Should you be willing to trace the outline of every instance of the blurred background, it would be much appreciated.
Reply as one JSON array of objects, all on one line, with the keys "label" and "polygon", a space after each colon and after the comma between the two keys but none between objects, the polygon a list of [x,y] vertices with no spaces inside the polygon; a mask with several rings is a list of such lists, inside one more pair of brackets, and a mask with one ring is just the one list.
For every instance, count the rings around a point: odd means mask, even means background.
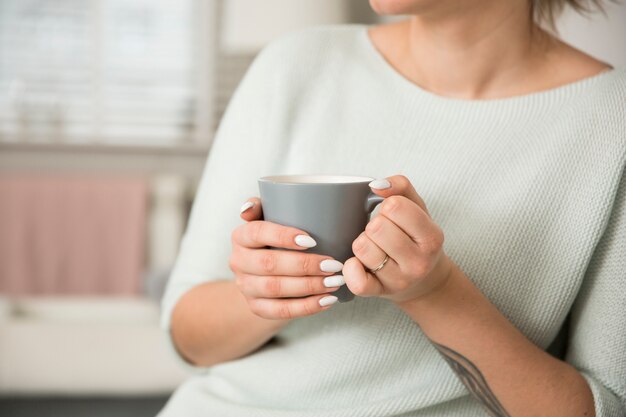
[{"label": "blurred background", "polygon": [[[154,416],[186,374],[169,352],[159,326],[159,302],[178,247],[216,127],[232,93],[254,56],[268,42],[284,33],[315,24],[379,23],[365,0],[0,0],[0,416]],[[614,66],[626,67],[626,6],[610,2],[604,14],[584,18],[568,10],[557,23],[562,38]]]}]

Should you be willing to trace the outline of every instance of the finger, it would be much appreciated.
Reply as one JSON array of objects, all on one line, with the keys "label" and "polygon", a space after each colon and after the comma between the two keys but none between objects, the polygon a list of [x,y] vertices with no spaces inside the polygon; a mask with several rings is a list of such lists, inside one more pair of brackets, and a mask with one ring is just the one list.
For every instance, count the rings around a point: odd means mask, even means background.
[{"label": "finger", "polygon": [[[397,264],[404,265],[412,263],[419,253],[418,246],[407,234],[394,223],[386,217],[382,215],[377,215],[367,224],[364,233],[380,250],[390,256]],[[372,251],[371,244],[364,244],[360,251]]]},{"label": "finger", "polygon": [[[416,243],[418,252],[427,255],[433,255],[437,253],[442,249],[444,242],[444,234],[440,227],[418,206],[403,196],[393,196],[386,199],[381,205],[378,217],[389,220],[403,231],[410,239]],[[409,265],[404,262],[404,258],[393,256],[401,265]],[[417,249],[408,245],[413,250]],[[387,251],[385,247],[383,250]]]},{"label": "finger", "polygon": [[235,268],[236,272],[245,273],[260,276],[282,275],[289,276],[311,276],[320,275],[327,276],[335,273],[341,271],[343,264],[333,259],[329,256],[295,251],[267,249],[251,249],[241,246],[236,254],[237,261]]},{"label": "finger", "polygon": [[[362,232],[352,243],[352,251],[359,261],[368,269],[374,269],[380,265],[384,261],[386,256],[389,255],[389,258],[385,264],[384,268],[389,271],[396,274],[400,271],[398,265],[391,255],[369,238],[365,232]],[[379,278],[380,278],[380,275],[375,275]]]},{"label": "finger", "polygon": [[377,180],[371,182],[370,186],[376,194],[386,198],[395,195],[400,195],[405,197],[417,204],[424,212],[430,216],[425,203],[419,195],[408,178],[403,175],[396,175]]},{"label": "finger", "polygon": [[241,210],[240,217],[246,221],[259,220],[263,219],[261,200],[257,197],[251,197],[241,206]]},{"label": "finger", "polygon": [[[293,299],[279,299],[257,298],[247,298],[251,310],[256,314],[264,318],[271,319],[289,319],[311,315],[327,310],[337,301],[337,297],[326,294],[324,295],[313,295],[308,297]],[[319,302],[324,298],[324,303],[329,305],[322,306]]]},{"label": "finger", "polygon": [[346,285],[353,294],[364,297],[383,295],[383,287],[380,281],[372,274],[366,271],[363,264],[355,257],[347,259],[344,265],[343,274]]},{"label": "finger", "polygon": [[390,220],[414,241],[418,243],[423,240],[430,240],[433,233],[438,233],[440,230],[427,213],[412,201],[403,196],[392,196],[387,198],[380,206],[379,214]]},{"label": "finger", "polygon": [[254,220],[238,226],[233,232],[232,237],[233,243],[249,248],[262,248],[267,246],[290,249],[305,249],[316,246],[315,240],[305,232],[299,229],[292,227],[280,225],[272,222],[260,220]]},{"label": "finger", "polygon": [[[244,295],[255,298],[303,297],[315,294],[321,294],[331,292],[338,290],[343,283],[343,277],[340,275],[330,277],[320,276],[304,276],[300,277],[286,276],[258,276],[247,274],[239,274],[236,279],[238,287]],[[325,286],[324,282],[334,284],[329,287]],[[330,278],[330,280],[323,281],[326,278]]]}]

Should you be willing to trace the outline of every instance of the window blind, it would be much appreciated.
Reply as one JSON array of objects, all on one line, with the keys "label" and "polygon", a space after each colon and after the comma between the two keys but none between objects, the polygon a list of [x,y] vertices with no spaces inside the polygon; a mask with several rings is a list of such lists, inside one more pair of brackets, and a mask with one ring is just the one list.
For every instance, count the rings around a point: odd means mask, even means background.
[{"label": "window blind", "polygon": [[126,142],[179,143],[192,137],[196,118],[198,91],[196,87],[198,76],[197,51],[211,49],[211,42],[204,43],[194,35],[194,22],[200,21],[194,15],[194,0],[1,0],[0,5],[0,141]]}]

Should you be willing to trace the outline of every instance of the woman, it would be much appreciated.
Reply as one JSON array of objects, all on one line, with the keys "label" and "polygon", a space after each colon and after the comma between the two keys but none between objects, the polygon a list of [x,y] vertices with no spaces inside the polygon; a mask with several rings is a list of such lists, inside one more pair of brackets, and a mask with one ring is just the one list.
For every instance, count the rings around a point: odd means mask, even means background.
[{"label": "woman", "polygon": [[[626,416],[626,283],[625,70],[613,68],[549,36],[535,24],[532,16],[559,8],[560,0],[472,0],[371,0],[375,12],[387,15],[411,15],[404,21],[377,26],[337,26],[305,30],[273,42],[260,53],[234,95],[208,159],[185,237],[164,300],[163,324],[181,358],[199,373],[179,388],[159,416],[552,416]],[[342,264],[323,262],[331,257],[301,252],[315,243],[305,231],[263,221],[256,180],[263,175],[317,173],[376,176],[371,189],[386,199],[352,247],[355,256]],[[563,327],[566,350],[561,358],[545,353]],[[344,284],[358,296],[349,303],[336,303],[331,293]],[[269,251],[268,245],[292,250]]]}]

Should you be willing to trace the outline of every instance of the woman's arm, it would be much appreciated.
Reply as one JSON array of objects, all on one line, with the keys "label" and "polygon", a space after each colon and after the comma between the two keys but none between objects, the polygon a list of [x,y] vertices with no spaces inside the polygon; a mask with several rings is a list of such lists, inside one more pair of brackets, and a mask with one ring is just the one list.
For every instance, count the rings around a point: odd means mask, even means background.
[{"label": "woman's arm", "polygon": [[269,339],[277,323],[270,323],[253,315],[243,301],[242,296],[235,293],[233,284],[219,283],[233,275],[228,263],[231,247],[228,243],[232,230],[240,224],[239,209],[245,199],[258,192],[257,179],[275,169],[276,154],[281,145],[280,137],[268,134],[280,73],[285,67],[287,53],[282,42],[272,42],[257,55],[234,93],[222,118],[212,143],[193,204],[186,230],[162,300],[161,325],[166,334],[168,345],[176,348],[177,353],[185,356],[186,360],[197,365],[207,365],[246,354]]},{"label": "woman's arm", "polygon": [[[322,263],[332,258],[324,255],[299,252],[316,244],[313,239],[302,241],[302,236],[308,236],[304,230],[263,221],[261,199],[252,196],[242,208],[249,207],[239,214],[246,223],[235,228],[231,235],[232,251],[227,264],[235,275],[235,280],[209,282],[195,286],[184,294],[173,309],[171,327],[172,341],[181,356],[191,363],[205,367],[249,354],[264,344],[294,318],[318,313],[329,309],[333,303],[321,303],[322,298],[338,300],[328,294],[339,289],[338,282],[327,282],[325,278],[341,269],[342,263],[336,263],[333,268],[322,270]],[[268,249],[269,247],[291,249],[286,251]]]},{"label": "woman's arm", "polygon": [[488,411],[490,416],[499,417],[511,416],[590,417],[595,416],[593,397],[586,381],[574,367],[549,355],[531,342],[505,318],[487,298],[481,293],[458,267],[454,266],[445,286],[436,291],[416,300],[396,304],[416,322],[471,393]]},{"label": "woman's arm", "polygon": [[290,321],[282,319],[265,319],[258,316],[251,311],[244,297],[232,280],[206,282],[195,287],[181,297],[172,313],[171,332],[174,343],[181,356],[194,365],[207,366],[234,359],[247,355],[262,346]]},{"label": "woman's arm", "polygon": [[[613,291],[610,297],[589,302],[590,290],[585,290],[587,303],[579,304],[575,312],[587,311],[594,320],[586,324],[587,333],[593,333],[590,327],[606,329],[605,334],[591,340],[587,337],[568,347],[568,356],[578,357],[577,362],[563,362],[542,351],[510,323],[443,251],[443,232],[433,221],[423,201],[405,176],[398,175],[370,183],[376,193],[385,198],[378,215],[371,219],[365,230],[353,243],[354,256],[344,263],[343,273],[346,284],[353,293],[362,296],[376,296],[388,299],[404,311],[417,323],[469,390],[493,416],[523,417],[527,416],[572,417],[581,416],[624,417],[623,364],[623,315],[618,306],[624,295],[623,273],[626,269],[623,240],[626,233],[626,221],[616,220],[612,224],[622,224],[617,233],[608,234],[610,250],[599,252],[599,261],[610,276],[602,276],[601,283],[611,283]],[[383,268],[374,274],[370,271],[380,265],[387,254],[388,258]],[[626,211],[619,207],[616,212],[626,220]],[[605,305],[610,314],[600,314]],[[585,280],[593,282],[593,274]],[[569,363],[583,364],[575,367]]]}]

